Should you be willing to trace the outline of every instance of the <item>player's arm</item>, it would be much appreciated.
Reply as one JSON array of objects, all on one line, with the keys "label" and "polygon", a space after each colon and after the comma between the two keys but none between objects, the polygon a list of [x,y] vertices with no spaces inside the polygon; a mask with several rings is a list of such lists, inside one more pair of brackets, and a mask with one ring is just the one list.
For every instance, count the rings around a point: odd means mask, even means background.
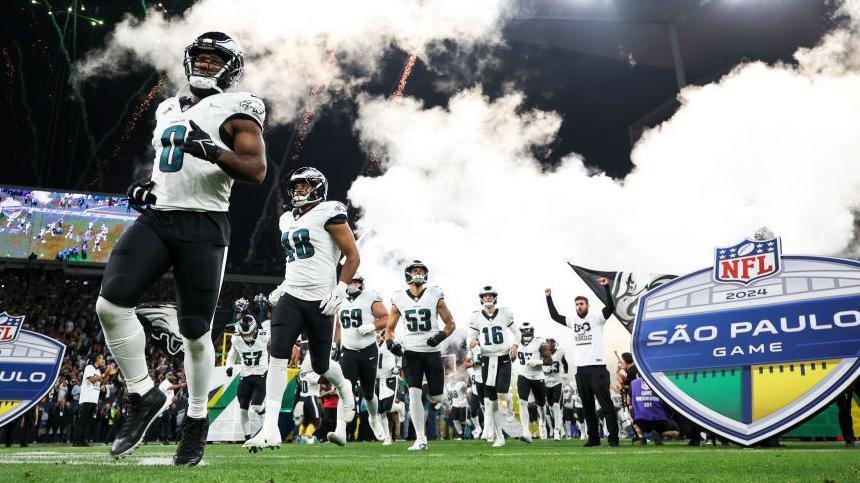
[{"label": "player's arm", "polygon": [[392,305],[391,309],[388,316],[388,320],[386,326],[386,330],[385,337],[386,341],[392,341],[393,343],[395,329],[399,320],[400,316],[399,310],[396,305]]},{"label": "player's arm", "polygon": [[262,134],[262,129],[256,121],[244,118],[235,118],[224,124],[224,130],[233,140],[233,151],[224,150],[216,160],[216,164],[232,178],[238,181],[256,184],[261,184],[265,178],[267,170],[267,164],[265,150],[265,144]]},{"label": "player's arm", "polygon": [[604,287],[605,292],[606,296],[607,302],[605,306],[602,310],[602,314],[604,319],[608,319],[613,313],[615,309],[615,305],[612,296],[609,282],[607,278],[603,277],[599,277],[597,280],[597,283]]},{"label": "player's arm", "polygon": [[335,317],[335,332],[333,338],[333,342],[339,345],[340,345],[342,332],[341,325],[340,316],[336,314]]},{"label": "player's arm", "polygon": [[474,365],[473,361],[471,357],[472,356],[467,356],[464,360],[464,367],[468,369],[468,368],[472,368]]},{"label": "player's arm", "polygon": [[478,326],[472,321],[469,325],[469,333],[467,339],[467,347],[471,348],[475,347],[478,343],[478,339],[480,332]]},{"label": "player's arm", "polygon": [[553,320],[562,325],[567,326],[566,321],[566,317],[559,314],[556,308],[552,299],[551,293],[551,289],[547,288],[545,291],[546,300],[550,316]]},{"label": "player's arm", "polygon": [[438,300],[437,305],[437,312],[442,319],[444,323],[443,331],[446,335],[446,337],[451,335],[454,331],[456,329],[456,325],[453,316],[449,310],[443,298]]},{"label": "player's arm", "polygon": [[376,331],[382,330],[387,328],[389,312],[383,303],[379,301],[374,301],[371,307],[372,314],[375,318],[374,326]]},{"label": "player's arm", "polygon": [[517,342],[519,334],[519,328],[518,324],[514,321],[512,316],[511,324],[507,328],[508,332],[511,338],[511,345],[509,353],[510,360],[515,360],[517,356],[518,348]]},{"label": "player's arm", "polygon": [[330,234],[345,258],[342,268],[339,281],[347,286],[352,280],[356,273],[360,263],[360,257],[359,252],[353,232],[344,218],[341,223],[330,222],[326,225],[326,229]]}]

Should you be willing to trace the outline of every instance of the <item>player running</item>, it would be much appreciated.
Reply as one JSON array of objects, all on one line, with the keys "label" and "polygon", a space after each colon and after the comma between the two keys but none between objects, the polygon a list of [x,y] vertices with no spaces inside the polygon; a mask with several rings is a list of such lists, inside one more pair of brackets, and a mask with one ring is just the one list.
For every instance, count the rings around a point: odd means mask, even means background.
[{"label": "player running", "polygon": [[253,411],[259,415],[263,414],[263,405],[266,387],[265,383],[269,360],[269,344],[270,338],[269,329],[258,324],[254,316],[245,314],[237,324],[238,330],[231,336],[231,347],[226,358],[226,372],[228,377],[232,377],[237,356],[240,362],[239,369],[240,378],[237,390],[237,397],[239,402],[241,426],[246,441],[251,438],[249,411]]}]

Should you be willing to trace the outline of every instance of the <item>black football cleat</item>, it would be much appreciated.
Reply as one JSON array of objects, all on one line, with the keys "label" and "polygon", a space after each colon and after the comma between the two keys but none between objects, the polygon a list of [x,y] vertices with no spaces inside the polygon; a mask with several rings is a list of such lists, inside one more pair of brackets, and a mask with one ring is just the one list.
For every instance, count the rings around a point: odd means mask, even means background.
[{"label": "black football cleat", "polygon": [[183,422],[181,431],[182,435],[173,461],[175,466],[196,466],[202,459],[207,439],[209,422],[207,417],[198,419],[186,416]]},{"label": "black football cleat", "polygon": [[149,427],[161,413],[167,397],[158,387],[154,387],[143,395],[129,394],[127,405],[127,412],[122,421],[116,437],[111,447],[110,454],[115,457],[124,457],[130,455],[142,442]]}]

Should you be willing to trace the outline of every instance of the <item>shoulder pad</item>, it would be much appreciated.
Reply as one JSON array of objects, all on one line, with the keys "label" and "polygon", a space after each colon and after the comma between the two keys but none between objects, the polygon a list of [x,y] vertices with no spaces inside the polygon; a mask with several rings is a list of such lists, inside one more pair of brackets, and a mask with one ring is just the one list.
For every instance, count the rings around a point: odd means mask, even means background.
[{"label": "shoulder pad", "polygon": [[266,113],[266,108],[264,102],[259,98],[247,92],[229,93],[232,98],[230,105],[230,109],[236,113],[248,116],[257,122],[262,129],[265,121]]}]

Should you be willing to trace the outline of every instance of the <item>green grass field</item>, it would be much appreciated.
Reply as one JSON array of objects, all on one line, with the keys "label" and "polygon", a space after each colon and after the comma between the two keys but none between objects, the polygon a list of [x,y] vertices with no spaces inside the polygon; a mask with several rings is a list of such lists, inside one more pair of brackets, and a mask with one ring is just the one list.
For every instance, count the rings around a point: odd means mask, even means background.
[{"label": "green grass field", "polygon": [[336,481],[611,481],[621,483],[640,481],[781,481],[860,482],[860,449],[844,449],[841,443],[789,443],[782,449],[744,449],[733,447],[711,447],[689,448],[681,444],[642,447],[625,444],[618,448],[583,448],[581,441],[521,443],[511,440],[505,448],[497,450],[482,442],[466,441],[431,442],[429,450],[419,454],[408,452],[406,442],[383,448],[379,443],[353,443],[341,448],[328,444],[309,446],[288,445],[251,456],[238,445],[212,445],[208,447],[203,465],[195,468],[176,468],[169,465],[176,446],[151,445],[142,447],[128,459],[114,460],[107,455],[107,447],[76,448],[48,445],[0,450],[0,483],[30,481],[183,481],[231,482]]}]

